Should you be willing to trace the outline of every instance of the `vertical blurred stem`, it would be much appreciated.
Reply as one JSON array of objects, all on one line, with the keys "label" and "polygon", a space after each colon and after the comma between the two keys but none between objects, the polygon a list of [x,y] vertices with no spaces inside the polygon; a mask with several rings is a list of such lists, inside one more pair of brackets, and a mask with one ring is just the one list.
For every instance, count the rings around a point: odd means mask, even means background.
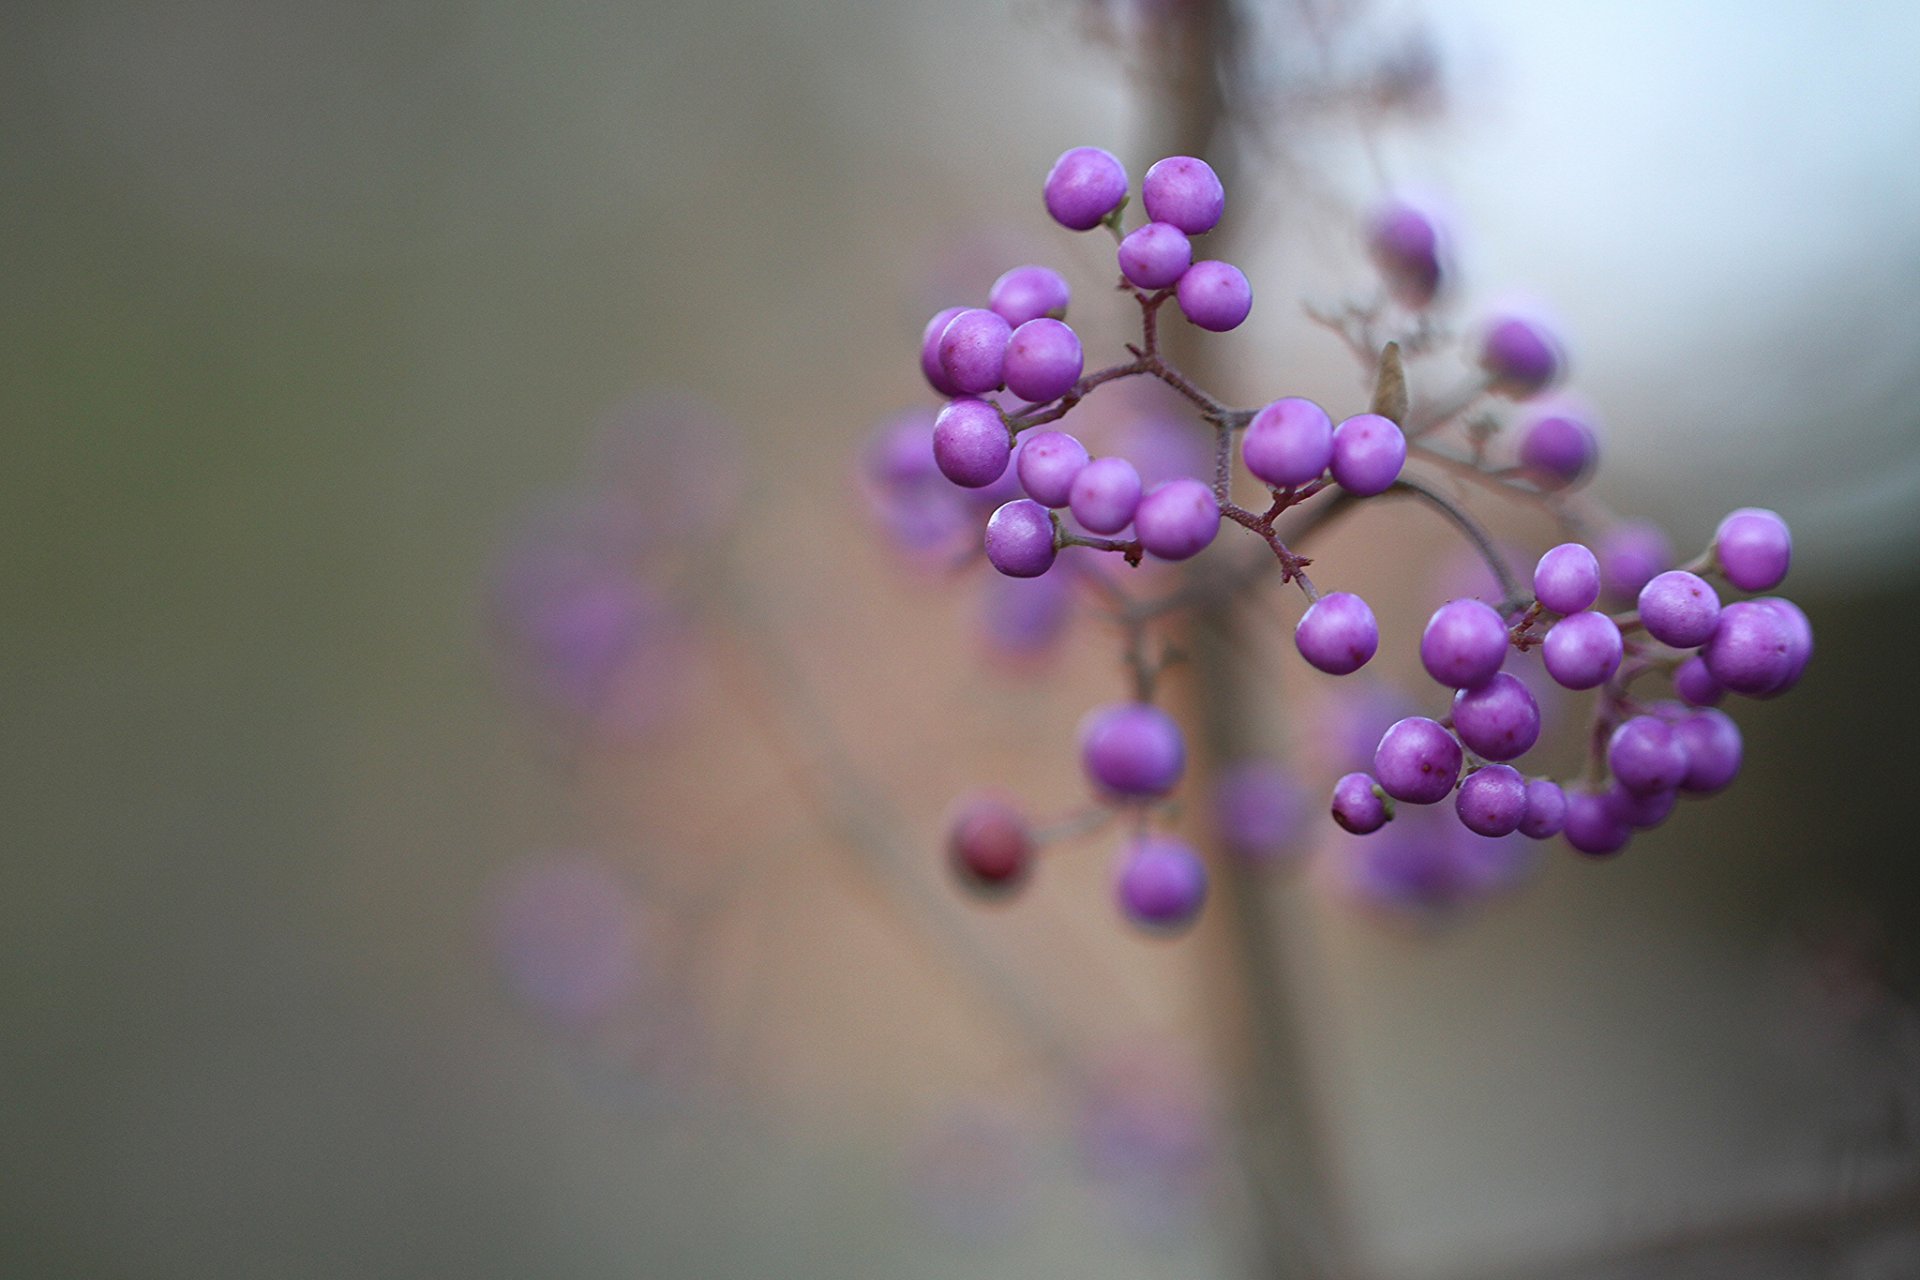
[{"label": "vertical blurred stem", "polygon": [[[1247,1184],[1252,1274],[1271,1280],[1330,1277],[1346,1272],[1338,1245],[1341,1238],[1323,1144],[1318,1140],[1304,1059],[1302,1023],[1279,934],[1273,884],[1259,869],[1231,857],[1215,858],[1218,924],[1227,934],[1220,996],[1224,1058],[1234,1065],[1234,1138]],[[1231,193],[1235,186],[1229,96],[1238,48],[1235,14],[1229,0],[1193,0],[1178,7],[1180,36],[1162,43],[1161,90],[1149,139],[1153,156],[1183,154],[1208,158]],[[1194,619],[1188,643],[1205,755],[1213,766],[1259,749],[1244,709],[1258,704],[1235,631],[1241,622],[1230,600],[1207,605]],[[1229,387],[1233,381],[1219,375],[1218,342],[1200,342],[1190,325],[1172,324],[1167,335],[1173,360],[1203,385]],[[1225,257],[1217,240],[1209,252]]]}]

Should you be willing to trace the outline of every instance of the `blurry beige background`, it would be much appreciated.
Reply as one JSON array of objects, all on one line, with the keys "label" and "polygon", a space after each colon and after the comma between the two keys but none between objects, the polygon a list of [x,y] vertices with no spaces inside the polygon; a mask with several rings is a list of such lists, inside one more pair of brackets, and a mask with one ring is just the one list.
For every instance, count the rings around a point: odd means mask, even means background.
[{"label": "blurry beige background", "polygon": [[[0,1273],[24,1276],[1132,1276],[1241,1274],[1230,1134],[1213,1133],[1201,1194],[1160,1223],[1089,1174],[1073,1143],[1086,1082],[1120,1061],[1185,1082],[1209,1078],[1223,953],[1213,921],[1174,945],[1127,934],[1108,908],[1104,848],[1062,858],[1016,908],[983,913],[952,895],[932,852],[951,796],[988,781],[1060,810],[1077,801],[1072,725],[1122,688],[1110,636],[1089,627],[1039,676],[981,672],[970,592],[900,570],[863,521],[852,463],[874,422],[923,398],[911,346],[927,314],[1033,255],[1097,283],[1101,252],[1045,224],[1038,179],[1062,148],[1092,141],[1144,168],[1145,109],[1077,9],[1046,5],[139,5],[11,4],[0,21],[0,419],[8,463],[0,655],[6,891],[0,895]],[[1881,1204],[1913,1177],[1916,880],[1907,853],[1920,482],[1920,175],[1916,21],[1905,8],[1533,6],[1485,1],[1429,15],[1452,89],[1448,124],[1367,136],[1334,126],[1229,207],[1259,302],[1248,328],[1225,339],[1242,403],[1287,390],[1351,400],[1355,382],[1292,302],[1337,292],[1359,269],[1342,204],[1375,194],[1379,174],[1444,192],[1461,219],[1472,305],[1522,287],[1553,303],[1607,431],[1604,496],[1697,546],[1730,506],[1776,506],[1800,535],[1793,578],[1822,648],[1795,697],[1744,709],[1749,775],[1606,867],[1554,855],[1527,891],[1445,931],[1385,926],[1353,910],[1315,865],[1276,883],[1287,969],[1308,1025],[1308,1095],[1358,1273],[1396,1278],[1540,1274],[1708,1222],[1765,1223],[1863,1205],[1844,1251],[1815,1228],[1732,1275],[1917,1275],[1914,1240]],[[739,427],[747,498],[731,548],[685,547],[674,572],[707,588],[689,720],[640,745],[566,748],[511,696],[486,626],[489,575],[526,514],[580,478],[601,416],[646,388],[690,390]],[[488,938],[498,888],[544,852],[587,848],[635,884],[701,1027],[693,1062],[581,1046],[508,998]],[[871,851],[850,853],[819,758],[772,732],[784,716],[887,804]],[[1322,554],[1352,564],[1432,528],[1409,515],[1349,530]],[[1274,659],[1276,746],[1302,677]]]}]

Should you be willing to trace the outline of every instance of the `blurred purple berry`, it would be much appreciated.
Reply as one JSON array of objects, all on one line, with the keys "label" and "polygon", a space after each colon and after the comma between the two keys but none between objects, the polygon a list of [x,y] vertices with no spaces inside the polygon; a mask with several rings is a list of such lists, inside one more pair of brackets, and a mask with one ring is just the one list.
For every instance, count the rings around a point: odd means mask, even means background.
[{"label": "blurred purple berry", "polygon": [[1452,702],[1452,722],[1464,746],[1490,761],[1508,761],[1523,755],[1535,745],[1541,732],[1541,715],[1535,696],[1519,678],[1502,670],[1481,686],[1457,691]]},{"label": "blurred purple berry", "polygon": [[929,385],[943,396],[951,397],[963,394],[962,390],[940,364],[940,343],[947,326],[967,308],[955,306],[943,309],[934,315],[923,332],[920,360],[921,369]]},{"label": "blurred purple berry", "polygon": [[1533,779],[1526,783],[1526,810],[1518,828],[1521,834],[1536,840],[1546,839],[1560,832],[1565,824],[1567,804],[1566,794],[1559,785],[1547,779]]},{"label": "blurred purple berry", "polygon": [[1125,915],[1137,924],[1153,929],[1172,930],[1189,924],[1198,914],[1207,893],[1208,879],[1204,865],[1190,845],[1171,837],[1147,836],[1132,843],[1124,851],[1116,875],[1116,896]]},{"label": "blurred purple berry", "polygon": [[1744,591],[1765,591],[1777,586],[1785,577],[1791,562],[1791,537],[1787,525],[1774,511],[1755,508],[1744,508],[1734,511],[1722,520],[1716,531],[1713,545],[1716,558],[1729,583]]},{"label": "blurred purple berry", "polygon": [[1396,299],[1409,308],[1423,308],[1431,302],[1443,279],[1440,240],[1436,225],[1426,214],[1409,204],[1395,200],[1383,204],[1373,211],[1366,224],[1367,251]]},{"label": "blurred purple berry", "polygon": [[1650,636],[1663,643],[1678,648],[1692,648],[1704,643],[1712,635],[1721,607],[1718,596],[1710,585],[1695,574],[1680,570],[1671,570],[1654,576],[1641,590],[1637,599],[1640,620]]},{"label": "blurred purple berry", "polygon": [[1568,844],[1578,852],[1595,857],[1612,855],[1624,849],[1631,838],[1632,828],[1614,813],[1604,796],[1583,790],[1567,793],[1562,834]]},{"label": "blurred purple berry", "polygon": [[1087,777],[1104,792],[1123,799],[1159,797],[1172,790],[1185,768],[1184,740],[1178,725],[1164,710],[1147,703],[1121,703],[1094,710],[1083,721],[1080,728],[1081,758]]},{"label": "blurred purple berry", "polygon": [[1301,828],[1310,809],[1306,792],[1290,771],[1273,760],[1244,759],[1221,770],[1213,789],[1213,816],[1222,846],[1242,859],[1253,862],[1272,862],[1298,852]]},{"label": "blurred purple berry", "polygon": [[1688,763],[1685,775],[1679,784],[1681,790],[1695,794],[1708,794],[1722,789],[1731,783],[1740,770],[1743,754],[1742,736],[1735,722],[1723,712],[1709,708],[1697,710],[1676,722],[1672,730],[1685,749]]},{"label": "blurred purple berry", "polygon": [[1607,749],[1608,766],[1615,780],[1629,791],[1640,794],[1676,789],[1687,774],[1688,762],[1684,742],[1676,737],[1670,725],[1652,714],[1630,717],[1616,727],[1610,737]]},{"label": "blurred purple berry", "polygon": [[948,864],[962,885],[984,897],[1003,898],[1019,887],[1032,869],[1035,850],[1030,828],[1020,810],[996,795],[980,794],[968,797],[957,806],[949,827]]},{"label": "blurred purple berry", "polygon": [[1603,589],[1610,602],[1624,607],[1635,601],[1643,587],[1656,575],[1672,567],[1674,554],[1670,540],[1660,527],[1647,521],[1627,521],[1612,526],[1597,541],[1595,551],[1600,563]]},{"label": "blurred purple berry", "polygon": [[1016,464],[1019,481],[1029,496],[1048,507],[1057,509],[1068,506],[1073,482],[1089,462],[1088,452],[1078,439],[1067,433],[1058,431],[1044,431],[1024,438]]},{"label": "blurred purple berry", "polygon": [[1702,657],[1695,655],[1684,660],[1676,669],[1673,676],[1674,689],[1678,696],[1693,707],[1708,707],[1718,703],[1726,691],[1713,677]]},{"label": "blurred purple berry", "polygon": [[988,309],[998,314],[1014,329],[1038,318],[1064,319],[1069,305],[1071,293],[1068,283],[1059,273],[1043,266],[1026,265],[1009,269],[995,281],[988,294]]},{"label": "blurred purple berry", "polygon": [[1563,360],[1556,338],[1540,324],[1518,317],[1509,317],[1492,322],[1484,336],[1480,356],[1481,366],[1487,373],[1495,390],[1517,399],[1527,398],[1550,386],[1561,375]]},{"label": "blurred purple berry", "polygon": [[1069,490],[1069,504],[1073,517],[1092,534],[1105,535],[1118,533],[1133,521],[1141,499],[1141,479],[1133,464],[1121,457],[1106,457],[1091,460],[1075,477]]},{"label": "blurred purple berry", "polygon": [[1578,419],[1562,414],[1552,414],[1535,419],[1523,430],[1519,452],[1520,465],[1541,489],[1556,490],[1572,486],[1590,474],[1597,461],[1597,439],[1591,427]]}]

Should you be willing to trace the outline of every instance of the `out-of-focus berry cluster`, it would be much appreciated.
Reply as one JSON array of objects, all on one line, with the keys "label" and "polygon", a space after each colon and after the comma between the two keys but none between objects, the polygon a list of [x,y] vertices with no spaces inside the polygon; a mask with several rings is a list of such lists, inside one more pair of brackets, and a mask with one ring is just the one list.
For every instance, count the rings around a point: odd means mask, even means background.
[{"label": "out-of-focus berry cluster", "polygon": [[[1085,146],[1063,153],[1042,184],[1046,210],[1066,229],[1111,233],[1120,285],[1140,311],[1140,337],[1117,362],[1088,370],[1080,338],[1066,320],[1072,293],[1064,276],[1042,265],[1017,266],[996,280],[983,307],[948,307],[923,330],[919,368],[945,405],[888,426],[865,468],[874,508],[899,543],[918,550],[973,528],[987,563],[1010,580],[1085,582],[1127,631],[1135,697],[1089,712],[1079,730],[1081,765],[1101,805],[1131,819],[1113,874],[1119,909],[1149,930],[1176,930],[1196,918],[1207,892],[1206,865],[1188,842],[1152,828],[1187,768],[1182,727],[1153,701],[1157,670],[1140,637],[1145,624],[1249,583],[1237,566],[1150,601],[1130,596],[1120,574],[1062,569],[1103,553],[1130,564],[1189,561],[1211,548],[1224,523],[1241,526],[1272,553],[1259,559],[1307,597],[1293,637],[1301,659],[1324,674],[1349,677],[1372,661],[1382,641],[1373,608],[1355,592],[1319,589],[1291,543],[1352,501],[1407,496],[1440,509],[1485,559],[1497,579],[1491,600],[1463,594],[1434,610],[1417,642],[1421,666],[1450,696],[1446,707],[1379,725],[1370,761],[1332,784],[1330,816],[1346,832],[1367,837],[1392,826],[1399,805],[1450,807],[1449,826],[1379,845],[1380,898],[1450,899],[1511,882],[1518,858],[1478,855],[1474,841],[1561,836],[1584,855],[1612,854],[1668,815],[1681,795],[1707,795],[1731,784],[1740,766],[1741,738],[1722,696],[1771,697],[1793,687],[1812,653],[1811,627],[1798,607],[1778,597],[1724,601],[1721,592],[1768,593],[1787,575],[1792,539],[1777,513],[1746,508],[1725,517],[1707,548],[1682,566],[1657,527],[1577,514],[1570,500],[1597,464],[1597,435],[1585,413],[1541,399],[1565,377],[1566,357],[1550,325],[1519,312],[1486,317],[1465,347],[1470,377],[1451,397],[1412,402],[1402,362],[1448,341],[1438,306],[1451,285],[1450,249],[1438,220],[1409,201],[1385,201],[1367,218],[1362,235],[1382,286],[1374,300],[1315,317],[1338,333],[1375,379],[1372,403],[1341,417],[1297,395],[1245,410],[1220,403],[1163,353],[1159,330],[1168,302],[1195,328],[1224,333],[1251,314],[1252,286],[1232,263],[1195,257],[1195,241],[1219,225],[1226,208],[1224,185],[1204,160],[1178,155],[1155,162],[1138,186],[1145,221],[1123,225],[1132,187],[1123,163],[1104,150]],[[1151,484],[1124,453],[1098,454],[1060,425],[1099,387],[1133,377],[1157,378],[1188,405],[1212,443],[1211,464]],[[1029,877],[1044,837],[1012,799],[982,793],[959,804],[950,829],[949,858],[962,883],[1004,897]],[[1420,478],[1422,470],[1459,475],[1509,498],[1547,508],[1577,537],[1546,551],[1525,583],[1461,505]],[[1222,844],[1261,858],[1298,840],[1298,782],[1257,763],[1223,777],[1216,808]],[[1579,776],[1555,778],[1524,770],[1543,725],[1534,679],[1592,696],[1591,750]],[[1262,486],[1262,502],[1244,508],[1232,497],[1236,463]],[[1495,441],[1510,411],[1520,419],[1510,450]],[[1647,695],[1644,681],[1664,681],[1672,696]]]}]

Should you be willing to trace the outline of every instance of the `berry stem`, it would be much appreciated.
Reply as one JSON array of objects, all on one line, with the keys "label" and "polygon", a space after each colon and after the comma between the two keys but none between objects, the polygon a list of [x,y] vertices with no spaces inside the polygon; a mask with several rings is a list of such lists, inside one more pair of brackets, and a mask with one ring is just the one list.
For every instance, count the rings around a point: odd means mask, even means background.
[{"label": "berry stem", "polygon": [[1465,510],[1444,495],[1422,483],[1402,476],[1394,482],[1389,491],[1409,493],[1422,499],[1449,519],[1469,540],[1497,578],[1503,594],[1501,613],[1506,616],[1523,609],[1532,601],[1532,593],[1523,588],[1496,548],[1490,537]]}]

